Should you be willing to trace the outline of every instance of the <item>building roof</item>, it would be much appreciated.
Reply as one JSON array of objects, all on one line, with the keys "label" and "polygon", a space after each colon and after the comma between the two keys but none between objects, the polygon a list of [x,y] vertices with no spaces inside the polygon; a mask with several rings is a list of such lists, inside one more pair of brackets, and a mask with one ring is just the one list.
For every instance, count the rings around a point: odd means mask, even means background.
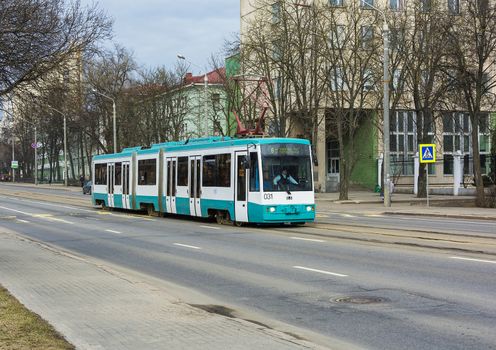
[{"label": "building roof", "polygon": [[[224,67],[220,68],[207,73],[208,81],[209,84],[222,84],[225,80],[225,76],[226,72]],[[184,83],[187,84],[203,84],[204,82],[204,74],[202,75],[195,76],[194,77],[192,73],[187,73],[184,78]]]}]

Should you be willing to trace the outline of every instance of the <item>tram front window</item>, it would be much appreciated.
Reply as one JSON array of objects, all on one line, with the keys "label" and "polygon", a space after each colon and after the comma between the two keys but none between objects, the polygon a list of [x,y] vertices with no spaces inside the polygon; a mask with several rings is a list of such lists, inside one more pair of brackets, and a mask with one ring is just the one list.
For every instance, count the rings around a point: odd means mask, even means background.
[{"label": "tram front window", "polygon": [[273,192],[312,191],[312,183],[310,153],[310,149],[308,145],[298,144],[271,144],[262,146],[263,190],[267,192]]}]

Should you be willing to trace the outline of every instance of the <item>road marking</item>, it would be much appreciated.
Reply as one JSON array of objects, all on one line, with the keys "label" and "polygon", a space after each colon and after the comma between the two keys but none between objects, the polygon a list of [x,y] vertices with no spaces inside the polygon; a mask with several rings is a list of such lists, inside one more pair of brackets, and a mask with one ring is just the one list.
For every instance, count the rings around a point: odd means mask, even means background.
[{"label": "road marking", "polygon": [[321,243],[325,242],[324,240],[314,239],[305,238],[299,237],[290,237],[290,239],[297,240],[308,241],[313,242],[317,242]]},{"label": "road marking", "polygon": [[299,266],[293,266],[293,268],[307,271],[319,273],[323,274],[336,276],[339,277],[348,277],[348,275],[341,274],[328,271],[321,270],[310,268]]},{"label": "road marking", "polygon": [[316,214],[316,217],[319,218],[328,218],[329,216],[330,215]]},{"label": "road marking", "polygon": [[2,209],[18,213],[25,215],[32,216],[33,214],[34,213],[30,213],[17,210],[1,206],[0,205],[0,209]]},{"label": "road marking", "polygon": [[66,220],[53,217],[53,215],[51,214],[35,214],[31,216],[33,217],[45,219],[49,221],[52,221],[64,223],[72,225],[76,223],[72,222]]},{"label": "road marking", "polygon": [[380,218],[384,217],[384,215],[378,214],[369,214],[365,216],[370,217],[382,217]]},{"label": "road marking", "polygon": [[210,226],[204,225],[200,225],[200,227],[205,228],[216,230],[220,230],[221,228]]},{"label": "road marking", "polygon": [[122,232],[108,229],[104,230],[107,232],[118,234],[122,234]]},{"label": "road marking", "polygon": [[469,261],[479,262],[488,263],[496,264],[496,261],[489,260],[477,259],[470,258],[456,257],[449,257],[452,259],[462,260]]},{"label": "road marking", "polygon": [[25,223],[31,223],[29,221],[21,219],[17,219],[18,222]]},{"label": "road marking", "polygon": [[352,218],[356,217],[354,215],[346,214],[339,214],[343,217],[347,217]]},{"label": "road marking", "polygon": [[177,246],[189,248],[199,250],[203,249],[202,248],[190,245],[183,244],[179,243],[172,243]]}]

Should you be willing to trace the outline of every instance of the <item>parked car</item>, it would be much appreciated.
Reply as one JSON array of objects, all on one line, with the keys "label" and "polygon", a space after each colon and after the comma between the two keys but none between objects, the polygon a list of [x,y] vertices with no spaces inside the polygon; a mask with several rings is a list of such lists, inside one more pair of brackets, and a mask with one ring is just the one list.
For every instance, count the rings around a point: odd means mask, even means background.
[{"label": "parked car", "polygon": [[0,181],[11,181],[11,178],[9,174],[0,174]]},{"label": "parked car", "polygon": [[91,196],[92,192],[92,181],[87,181],[82,188],[83,190],[83,194],[90,194]]}]

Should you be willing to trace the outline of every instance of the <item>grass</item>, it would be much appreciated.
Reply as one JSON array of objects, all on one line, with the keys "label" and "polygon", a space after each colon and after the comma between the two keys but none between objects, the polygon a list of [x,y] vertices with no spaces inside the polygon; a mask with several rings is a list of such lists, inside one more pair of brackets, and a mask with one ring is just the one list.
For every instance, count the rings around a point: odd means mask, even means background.
[{"label": "grass", "polygon": [[74,346],[67,342],[60,334],[55,331],[53,327],[40,317],[28,310],[3,288],[0,285],[0,350],[29,350],[33,349],[54,350],[62,350],[75,349]]}]

